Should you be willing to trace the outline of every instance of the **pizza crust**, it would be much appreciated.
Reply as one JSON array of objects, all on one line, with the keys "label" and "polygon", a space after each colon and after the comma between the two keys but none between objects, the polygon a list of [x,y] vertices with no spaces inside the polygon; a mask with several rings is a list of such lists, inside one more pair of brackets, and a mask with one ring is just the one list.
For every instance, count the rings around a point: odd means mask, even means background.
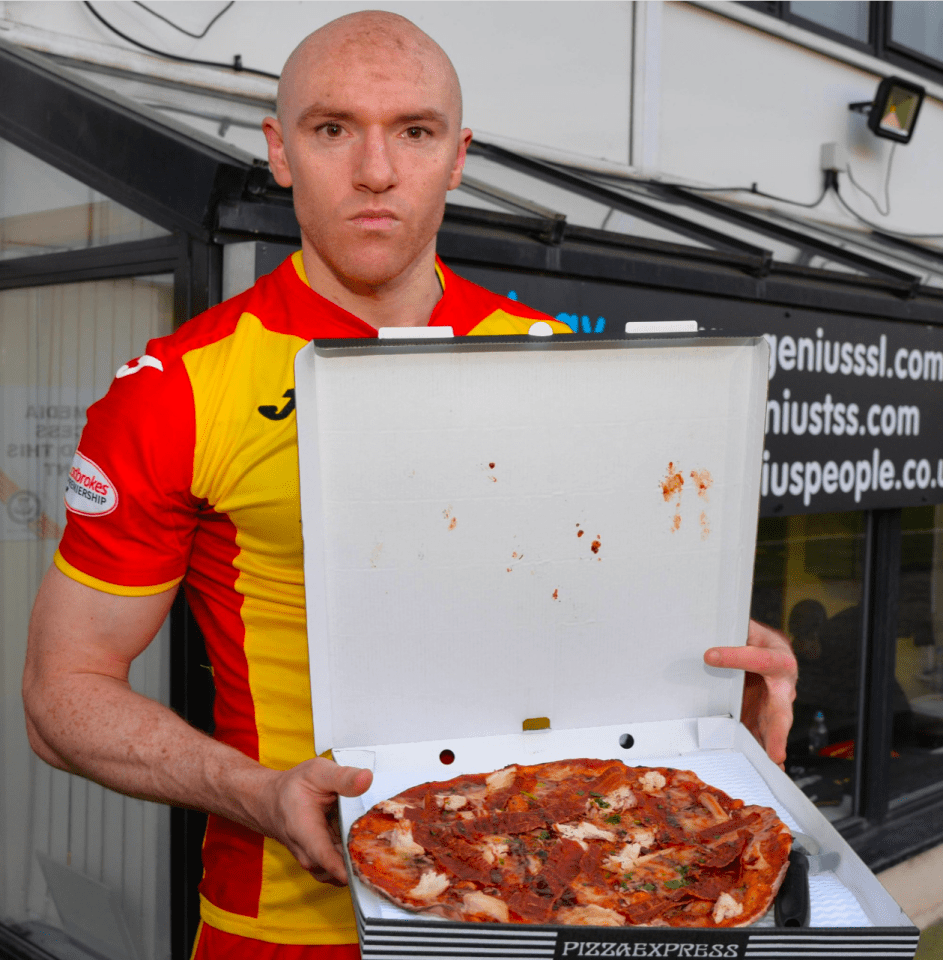
[{"label": "pizza crust", "polygon": [[347,843],[355,873],[368,887],[402,908],[464,921],[521,923],[729,928],[751,924],[768,912],[786,872],[792,837],[772,808],[744,805],[685,769],[629,767],[617,760],[579,759],[527,766],[514,765],[489,773],[466,775],[447,781],[421,784],[373,807],[352,825]]}]

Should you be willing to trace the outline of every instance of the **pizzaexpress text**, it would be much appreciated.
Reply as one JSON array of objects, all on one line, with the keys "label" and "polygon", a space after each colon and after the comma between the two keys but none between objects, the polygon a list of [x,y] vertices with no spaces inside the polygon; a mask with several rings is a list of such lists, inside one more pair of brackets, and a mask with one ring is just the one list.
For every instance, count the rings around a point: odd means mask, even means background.
[{"label": "pizzaexpress text", "polygon": [[563,944],[562,957],[634,957],[643,958],[665,957],[678,958],[735,958],[740,956],[739,944],[733,943],[703,943],[671,942],[663,943],[588,941],[571,941]]}]

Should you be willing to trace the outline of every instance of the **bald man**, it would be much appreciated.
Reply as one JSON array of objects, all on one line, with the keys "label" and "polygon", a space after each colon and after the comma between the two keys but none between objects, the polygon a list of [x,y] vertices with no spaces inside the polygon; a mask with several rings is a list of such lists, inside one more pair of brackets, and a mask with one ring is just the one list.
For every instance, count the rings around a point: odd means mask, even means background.
[{"label": "bald man", "polygon": [[[283,960],[356,958],[356,930],[332,814],[338,794],[356,797],[368,788],[372,773],[316,757],[306,640],[296,433],[292,399],[294,355],[311,338],[374,337],[382,326],[451,325],[456,335],[526,333],[538,319],[565,333],[563,324],[460,279],[435,257],[435,241],[448,191],[458,186],[471,132],[461,127],[461,95],[454,69],[442,49],[410,22],[392,14],[367,11],[335,20],[305,39],[289,58],[279,88],[277,117],[265,120],[271,169],[279,183],[292,188],[303,248],[248,291],[188,322],[172,336],[148,343],[146,354],[124,366],[104,399],[90,408],[66,495],[67,530],[34,605],[23,688],[30,743],[43,760],[133,796],[207,811],[200,927],[194,956]],[[216,688],[213,737],[195,730],[165,707],[130,690],[128,667],[154,638],[181,583],[205,637]],[[747,648],[717,648],[705,655],[713,664],[757,671],[744,717],[774,756],[788,733],[796,664],[782,635],[753,627]]]}]

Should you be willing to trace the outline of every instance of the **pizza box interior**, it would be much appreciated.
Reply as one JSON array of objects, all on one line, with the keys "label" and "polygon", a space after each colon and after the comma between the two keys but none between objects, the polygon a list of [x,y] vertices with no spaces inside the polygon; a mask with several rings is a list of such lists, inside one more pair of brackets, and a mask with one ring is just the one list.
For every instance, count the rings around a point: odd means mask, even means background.
[{"label": "pizza box interior", "polygon": [[776,927],[771,913],[751,927],[704,931],[649,927],[537,927],[453,922],[400,910],[353,879],[351,886],[364,956],[580,956],[618,948],[618,955],[738,956],[786,956],[842,943],[841,956],[914,956],[918,934],[910,920],[815,806],[766,755],[739,720],[743,674],[706,667],[701,656],[708,646],[742,644],[747,632],[757,523],[769,352],[764,339],[675,336],[640,338],[521,337],[312,342],[295,359],[306,595],[316,750],[332,749],[338,763],[372,768],[375,780],[365,797],[340,800],[342,834],[370,806],[419,783],[525,764],[580,757],[617,758],[630,765],[683,767],[745,802],[773,806],[790,829],[810,837],[838,866],[809,878],[812,920],[807,927]]}]

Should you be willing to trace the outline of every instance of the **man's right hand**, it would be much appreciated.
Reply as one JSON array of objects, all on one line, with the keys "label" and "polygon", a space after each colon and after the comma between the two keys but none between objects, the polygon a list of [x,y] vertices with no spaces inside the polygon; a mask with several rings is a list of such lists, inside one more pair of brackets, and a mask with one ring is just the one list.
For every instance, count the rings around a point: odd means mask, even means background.
[{"label": "man's right hand", "polygon": [[342,843],[337,824],[337,796],[354,797],[365,793],[372,781],[372,773],[365,769],[343,766],[325,758],[314,758],[279,774],[267,783],[260,798],[264,812],[260,818],[262,831],[285,845],[305,869],[321,882],[342,885],[349,881],[342,853]]}]

